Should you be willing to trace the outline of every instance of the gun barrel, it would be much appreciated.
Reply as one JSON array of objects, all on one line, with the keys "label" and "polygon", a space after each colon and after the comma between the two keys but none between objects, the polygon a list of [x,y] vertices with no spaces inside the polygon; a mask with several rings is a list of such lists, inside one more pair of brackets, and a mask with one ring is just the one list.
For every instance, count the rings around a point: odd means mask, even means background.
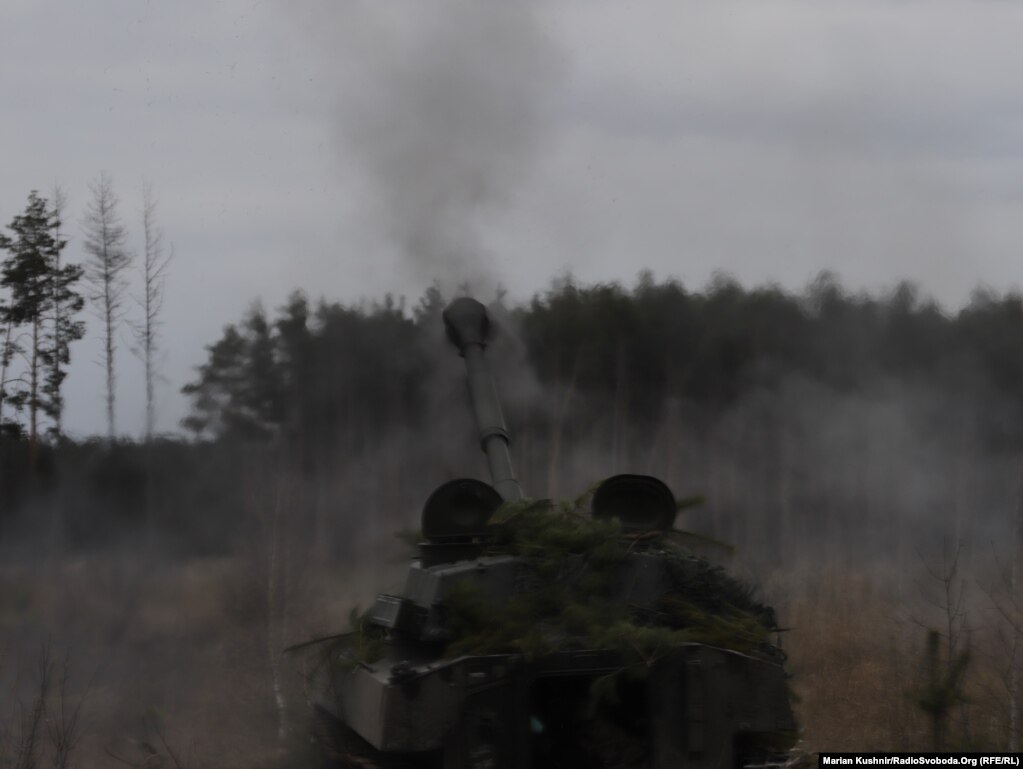
[{"label": "gun barrel", "polygon": [[479,433],[481,447],[487,458],[493,485],[504,500],[519,500],[524,495],[514,472],[509,451],[510,440],[493,380],[485,358],[485,349],[491,330],[489,318],[485,307],[474,299],[463,297],[452,302],[443,313],[448,338],[458,349],[466,364],[470,395]]}]

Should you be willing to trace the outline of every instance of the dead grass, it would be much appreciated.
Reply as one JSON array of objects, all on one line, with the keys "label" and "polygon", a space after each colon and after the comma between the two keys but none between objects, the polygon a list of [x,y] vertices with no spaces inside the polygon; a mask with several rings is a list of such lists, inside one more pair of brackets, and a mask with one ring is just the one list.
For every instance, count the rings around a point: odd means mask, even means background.
[{"label": "dead grass", "polygon": [[[93,680],[82,722],[84,735],[78,753],[80,769],[117,765],[111,755],[142,761],[154,748],[167,767],[174,765],[157,739],[157,730],[182,761],[194,769],[256,767],[277,753],[277,712],[270,689],[266,639],[267,617],[258,572],[244,559],[208,559],[169,563],[123,555],[69,559],[51,566],[6,563],[0,567],[0,717],[6,719],[18,699],[31,698],[31,675],[15,675],[15,671],[29,670],[39,644],[48,639],[60,653],[69,652],[76,674],[72,684],[80,687]],[[345,585],[343,574],[321,572],[291,594],[284,641],[291,644],[342,624],[355,595]],[[300,671],[285,667],[289,693],[301,701]],[[304,703],[298,701],[289,713],[300,728]],[[346,611],[333,614],[341,603]]]},{"label": "dead grass", "polygon": [[[808,568],[780,576],[771,589],[785,625],[791,628],[785,639],[797,715],[807,751],[892,750],[932,750],[930,724],[916,705],[914,692],[923,674],[923,646],[928,619],[934,619],[933,608],[909,591],[900,593],[895,575],[876,571],[870,575]],[[1005,714],[1007,709],[997,663],[999,657],[978,610],[968,640],[971,652],[964,703],[952,711],[946,736],[948,749],[1003,749],[1007,729]]]},{"label": "dead grass", "polygon": [[[116,765],[108,753],[138,757],[155,746],[155,727],[190,769],[259,767],[277,755],[277,715],[270,689],[266,649],[267,616],[259,573],[244,557],[167,563],[123,555],[72,559],[48,565],[4,563],[0,570],[0,690],[31,699],[30,675],[15,681],[14,670],[29,670],[40,643],[50,638],[56,654],[70,653],[74,669],[71,696],[93,679],[83,716],[79,763],[81,769]],[[777,606],[782,624],[793,629],[783,635],[805,750],[914,750],[931,748],[929,728],[910,695],[919,675],[924,632],[925,606],[911,589],[895,590],[900,581],[878,571],[866,574],[805,567],[774,573],[765,586],[765,597]],[[950,748],[1001,749],[1006,731],[1004,687],[998,673],[1003,657],[982,608],[973,607],[969,640],[973,655],[968,677],[967,702],[952,714]],[[342,630],[350,607],[393,585],[349,580],[338,572],[310,569],[289,593],[285,641],[293,643]],[[301,729],[303,704],[298,669],[288,670],[294,729]],[[377,574],[391,580],[403,570],[378,567]],[[10,712],[11,701],[0,702],[0,718]]]}]

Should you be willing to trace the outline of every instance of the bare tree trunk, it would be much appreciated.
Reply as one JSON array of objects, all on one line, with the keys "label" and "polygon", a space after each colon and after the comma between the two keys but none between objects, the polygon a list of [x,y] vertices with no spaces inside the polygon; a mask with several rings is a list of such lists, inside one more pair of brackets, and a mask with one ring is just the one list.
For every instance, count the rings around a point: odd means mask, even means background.
[{"label": "bare tree trunk", "polygon": [[626,455],[628,450],[625,425],[627,420],[627,388],[624,341],[619,340],[616,352],[616,378],[613,415],[612,453],[613,461],[611,472],[620,472],[624,461],[628,459]]},{"label": "bare tree trunk", "polygon": [[[1014,628],[1011,648],[1009,670],[1009,722],[1008,751],[1013,752],[1019,752],[1020,710],[1019,705],[1020,649],[1020,633]],[[1013,559],[1011,578],[1013,594],[1018,594],[1018,566],[1016,562],[1019,556],[1017,552]]]},{"label": "bare tree trunk", "polygon": [[712,520],[712,535],[720,539],[724,538],[723,506],[724,490],[722,459],[720,450],[721,440],[718,427],[714,426],[709,433],[706,443],[706,484],[709,491],[709,498]]},{"label": "bare tree trunk", "polygon": [[778,555],[782,563],[794,549],[789,547],[794,540],[793,529],[793,517],[791,472],[792,458],[791,437],[787,419],[784,414],[780,418],[780,422],[778,430],[778,454],[779,464],[777,492],[780,513],[778,525],[779,529],[777,537],[779,551]]},{"label": "bare tree trunk", "polygon": [[3,345],[0,349],[0,425],[3,425],[3,409],[6,390],[7,378],[7,374],[9,367],[11,352],[11,338],[13,330],[13,322],[8,320],[5,327]]},{"label": "bare tree trunk", "polygon": [[556,499],[559,492],[558,480],[560,476],[559,468],[561,443],[565,420],[568,418],[569,407],[573,397],[580,365],[580,356],[577,351],[574,357],[570,378],[564,394],[551,432],[548,469],[547,493],[550,498]]},{"label": "bare tree trunk", "polygon": [[144,248],[142,268],[143,294],[139,301],[142,311],[142,321],[136,325],[134,335],[138,345],[138,354],[143,363],[146,401],[145,415],[146,471],[146,518],[150,540],[155,536],[155,504],[153,438],[155,427],[155,402],[156,356],[158,349],[158,338],[159,318],[163,303],[165,272],[171,257],[163,249],[163,233],[156,223],[156,204],[151,185],[143,181],[142,192],[142,217]]},{"label": "bare tree trunk", "polygon": [[1015,508],[1014,535],[1010,559],[1010,592],[1009,610],[1013,612],[1013,621],[1011,625],[1012,638],[1009,669],[1009,720],[1008,751],[1018,752],[1020,745],[1020,679],[1023,650],[1021,646],[1020,609],[1020,582],[1021,558],[1023,558],[1023,462],[1021,462]]},{"label": "bare tree trunk", "polygon": [[742,548],[744,544],[745,527],[739,517],[741,511],[738,509],[740,502],[738,475],[739,458],[736,456],[742,445],[743,436],[739,420],[734,420],[734,425],[730,431],[726,445],[726,459],[725,492],[724,497],[727,501],[725,508],[725,520],[727,528],[727,541],[737,547]]},{"label": "bare tree trunk", "polygon": [[38,454],[38,409],[39,405],[38,390],[39,348],[39,318],[33,320],[32,329],[32,343],[30,361],[29,406],[30,423],[29,442],[29,471],[31,478],[35,477]]},{"label": "bare tree trunk", "polygon": [[678,413],[678,405],[672,397],[668,402],[665,418],[665,433],[666,443],[665,447],[664,478],[671,488],[680,489],[679,481],[675,476],[677,461],[678,447],[683,432]]},{"label": "bare tree trunk", "polygon": [[135,332],[144,366],[146,401],[146,415],[145,438],[147,443],[151,443],[155,427],[155,405],[156,355],[158,351],[160,314],[163,305],[166,270],[172,257],[172,252],[164,251],[163,230],[156,223],[156,201],[150,184],[143,182],[142,195],[143,199],[142,220],[144,240],[144,249],[142,269],[143,295],[139,303],[143,312],[142,322],[136,327]]},{"label": "bare tree trunk", "polygon": [[131,256],[125,247],[125,231],[116,214],[117,201],[110,178],[106,174],[102,174],[92,188],[92,197],[84,222],[86,232],[85,249],[91,258],[86,268],[86,277],[93,290],[89,297],[95,304],[104,328],[104,355],[102,361],[106,375],[106,405],[108,440],[112,444],[116,436],[115,415],[115,375],[116,329],[123,316],[123,299],[127,286],[123,273],[131,263]]},{"label": "bare tree trunk", "polygon": [[286,480],[284,468],[278,468],[277,488],[273,508],[271,513],[267,589],[268,623],[267,636],[267,656],[271,679],[271,688],[277,715],[278,729],[277,736],[279,749],[282,749],[288,733],[288,718],[287,705],[283,690],[281,663],[286,633],[287,600],[286,577],[287,549],[282,540],[282,505]]},{"label": "bare tree trunk", "polygon": [[[60,382],[61,351],[67,342],[63,339],[65,315],[64,303],[59,295],[56,281],[52,281],[53,290],[51,300],[53,308],[53,352],[51,364],[52,378],[55,383]],[[63,212],[67,204],[67,197],[60,185],[55,185],[53,192],[53,211],[57,224],[53,235],[59,243],[61,236],[61,224],[63,220]],[[54,433],[58,441],[62,433],[62,421],[63,405],[57,383],[53,394],[52,415],[54,422]],[[56,254],[53,270],[56,274],[60,269],[60,250]]]},{"label": "bare tree trunk", "polygon": [[115,349],[114,340],[114,322],[112,308],[112,291],[108,285],[104,290],[105,361],[106,381],[106,408],[108,431],[108,442],[113,444],[115,437],[115,382],[114,353]]}]

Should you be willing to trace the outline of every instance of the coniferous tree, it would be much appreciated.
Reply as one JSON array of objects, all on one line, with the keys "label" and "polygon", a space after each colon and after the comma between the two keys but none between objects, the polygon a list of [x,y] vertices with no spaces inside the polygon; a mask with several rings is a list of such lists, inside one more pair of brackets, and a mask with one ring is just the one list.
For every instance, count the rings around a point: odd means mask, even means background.
[{"label": "coniferous tree", "polygon": [[278,340],[262,307],[257,304],[251,310],[244,324],[248,342],[248,354],[246,364],[247,387],[243,390],[241,402],[254,424],[269,437],[274,434],[283,421],[284,413],[283,397],[284,387],[281,368],[278,364]]},{"label": "coniferous tree", "polygon": [[[58,237],[60,224],[57,214],[37,192],[32,191],[24,214],[15,217],[9,227],[14,236],[0,235],[0,247],[10,253],[0,269],[0,282],[9,292],[9,300],[4,310],[8,339],[4,352],[5,364],[10,363],[10,329],[19,326],[27,326],[27,348],[22,351],[26,360],[27,374],[22,385],[11,397],[12,403],[28,409],[30,450],[34,459],[39,433],[39,412],[52,417],[60,411],[59,387],[64,375],[63,367],[69,360],[68,344],[82,335],[81,324],[71,320],[71,314],[81,308],[81,299],[74,291],[74,285],[81,276],[81,269],[76,265],[60,265],[60,254],[67,242]],[[57,308],[61,309],[62,322],[56,325]],[[54,321],[48,329],[46,321]]]},{"label": "coniferous tree", "polygon": [[10,292],[9,301],[5,308],[8,329],[27,325],[30,337],[29,350],[23,350],[27,359],[28,377],[9,399],[18,407],[27,407],[29,411],[29,436],[33,446],[37,438],[37,416],[41,406],[39,376],[42,363],[40,355],[43,315],[47,297],[47,275],[50,261],[59,248],[51,233],[51,214],[44,199],[32,190],[24,214],[15,217],[8,227],[15,237],[0,233],[0,248],[9,252],[0,270],[0,283]]},{"label": "coniferous tree", "polygon": [[44,355],[48,367],[43,388],[46,398],[45,411],[53,419],[52,434],[59,439],[62,433],[63,399],[61,391],[63,382],[67,375],[66,368],[70,361],[70,343],[81,339],[86,331],[84,322],[74,319],[74,315],[81,311],[84,305],[84,299],[74,288],[83,275],[83,267],[75,264],[61,265],[60,253],[66,243],[62,236],[63,211],[66,207],[66,195],[59,185],[54,188],[53,211],[53,237],[62,245],[54,256],[50,271],[50,303],[51,317],[47,332],[48,342]]},{"label": "coniferous tree", "polygon": [[219,437],[234,433],[245,421],[239,406],[240,394],[245,385],[245,361],[247,353],[247,341],[234,324],[225,327],[221,340],[207,347],[208,361],[199,368],[199,376],[197,380],[184,386],[181,391],[193,399],[193,412],[181,423],[198,437],[210,435]]},{"label": "coniferous tree", "polygon": [[220,341],[208,347],[209,361],[199,368],[199,379],[185,386],[181,391],[193,398],[195,413],[183,421],[183,425],[200,436],[210,433],[215,436],[246,440],[264,440],[276,434],[284,419],[284,376],[278,360],[279,339],[258,303],[250,311],[239,328],[233,325],[226,327]]}]

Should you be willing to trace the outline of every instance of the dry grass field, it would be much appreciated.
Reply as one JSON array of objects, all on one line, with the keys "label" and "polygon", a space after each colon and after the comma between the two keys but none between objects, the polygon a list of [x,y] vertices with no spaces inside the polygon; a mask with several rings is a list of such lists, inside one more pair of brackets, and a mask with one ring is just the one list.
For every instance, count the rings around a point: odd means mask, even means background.
[{"label": "dry grass field", "polygon": [[[783,623],[792,628],[785,637],[798,721],[803,733],[803,747],[809,751],[897,750],[929,750],[934,748],[931,722],[917,702],[928,675],[925,649],[928,628],[941,628],[946,613],[922,597],[911,593],[891,575],[810,569],[775,576],[773,592]],[[985,595],[973,611],[967,611],[959,637],[960,648],[969,652],[961,702],[951,707],[943,733],[944,749],[1004,749],[1008,728],[1008,691],[1003,681],[1006,659]],[[946,665],[946,648],[942,638],[940,669]]]},{"label": "dry grass field", "polygon": [[[0,569],[0,675],[3,686],[3,737],[0,767],[20,767],[16,750],[38,701],[40,650],[48,643],[54,675],[39,733],[40,769],[53,765],[52,725],[62,706],[66,717],[81,702],[73,764],[81,769],[116,766],[222,769],[303,765],[293,754],[305,726],[306,701],[300,660],[283,659],[279,676],[284,706],[274,697],[273,649],[344,628],[349,607],[376,591],[371,579],[355,582],[339,571],[318,570],[286,584],[280,610],[273,614],[265,577],[249,558],[209,559],[176,563],[121,554],[35,562],[7,561]],[[914,688],[922,682],[925,611],[935,609],[884,577],[808,567],[769,574],[763,589],[790,630],[783,635],[804,750],[930,749],[930,723],[915,702]],[[971,659],[965,682],[965,701],[951,710],[946,745],[957,748],[1003,748],[1007,725],[1006,695],[998,673],[1005,658],[998,653],[996,636],[983,626],[981,614],[967,622]],[[57,683],[66,658],[70,675],[62,698]],[[401,571],[390,567],[375,570],[385,583]],[[284,751],[279,738],[282,721],[286,732]]]},{"label": "dry grass field", "polygon": [[[289,592],[294,604],[272,624],[267,609],[266,592],[251,564],[242,559],[209,559],[173,564],[119,556],[94,556],[46,565],[8,564],[0,568],[0,679],[3,683],[6,757],[0,752],[0,766],[20,767],[15,758],[17,744],[40,695],[40,657],[45,647],[57,674],[67,658],[70,676],[63,703],[51,682],[48,710],[81,708],[77,765],[84,769],[118,764],[135,766],[256,767],[277,761],[280,718],[291,735],[303,731],[305,715],[300,666],[278,656],[285,708],[279,709],[272,687],[271,647],[276,655],[281,646],[343,628],[349,607],[359,595],[340,575],[324,574]],[[43,728],[39,740],[49,752],[51,743]]]}]

